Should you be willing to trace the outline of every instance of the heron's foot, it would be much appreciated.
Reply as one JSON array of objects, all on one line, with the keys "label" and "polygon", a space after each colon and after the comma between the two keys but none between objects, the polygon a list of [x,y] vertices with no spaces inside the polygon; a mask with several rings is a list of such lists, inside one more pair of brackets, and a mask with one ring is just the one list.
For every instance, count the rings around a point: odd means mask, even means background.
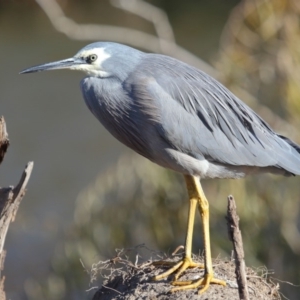
[{"label": "heron's foot", "polygon": [[212,273],[210,274],[205,274],[204,277],[197,280],[189,281],[174,281],[173,280],[172,285],[178,286],[171,290],[172,293],[175,292],[190,289],[196,289],[201,287],[201,288],[198,293],[201,294],[203,293],[209,288],[210,284],[218,284],[223,286],[227,286],[225,281],[214,278]]},{"label": "heron's foot", "polygon": [[164,265],[171,266],[171,268],[165,272],[161,274],[154,277],[153,280],[160,280],[174,273],[174,277],[175,283],[179,277],[186,269],[198,267],[199,268],[204,268],[203,264],[196,263],[189,257],[184,257],[182,260],[176,263],[172,262],[164,261],[159,261],[152,263],[155,265]]}]

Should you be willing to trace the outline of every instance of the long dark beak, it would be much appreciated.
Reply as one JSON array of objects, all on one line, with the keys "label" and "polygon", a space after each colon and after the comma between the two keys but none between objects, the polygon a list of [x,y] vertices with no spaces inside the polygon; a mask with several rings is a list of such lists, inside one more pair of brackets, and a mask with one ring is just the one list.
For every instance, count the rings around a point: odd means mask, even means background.
[{"label": "long dark beak", "polygon": [[67,59],[66,59],[54,62],[44,64],[31,67],[21,71],[20,74],[31,73],[45,71],[49,70],[66,69],[72,69],[70,68],[77,66],[75,65],[85,64],[85,62],[83,59],[79,58],[69,58]]}]

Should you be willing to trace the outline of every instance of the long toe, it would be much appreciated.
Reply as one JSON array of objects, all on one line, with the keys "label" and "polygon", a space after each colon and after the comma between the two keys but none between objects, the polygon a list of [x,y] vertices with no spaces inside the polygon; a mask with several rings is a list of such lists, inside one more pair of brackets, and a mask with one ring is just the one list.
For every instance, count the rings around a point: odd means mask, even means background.
[{"label": "long toe", "polygon": [[188,257],[184,257],[180,262],[174,263],[166,261],[162,261],[154,262],[153,264],[157,266],[157,265],[164,266],[164,265],[169,266],[173,266],[163,273],[154,277],[153,280],[160,280],[167,277],[172,274],[174,274],[174,279],[177,280],[184,271],[189,268],[194,268],[199,267],[197,268],[201,268],[205,267],[202,264],[196,263],[190,258]]},{"label": "long toe", "polygon": [[194,281],[176,281],[172,282],[172,285],[178,286],[171,290],[172,293],[175,292],[190,289],[195,289],[200,288],[199,290],[199,294],[203,293],[209,288],[210,284],[218,284],[224,286],[226,286],[226,282],[222,280],[214,278],[212,274],[205,274],[204,277]]}]

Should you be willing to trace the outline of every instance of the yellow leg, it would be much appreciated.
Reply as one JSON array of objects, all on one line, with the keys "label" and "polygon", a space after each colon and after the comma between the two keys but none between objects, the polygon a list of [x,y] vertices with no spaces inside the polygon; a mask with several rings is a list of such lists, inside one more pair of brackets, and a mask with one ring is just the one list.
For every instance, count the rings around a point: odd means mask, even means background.
[{"label": "yellow leg", "polygon": [[[188,220],[187,232],[186,236],[185,247],[185,255],[182,261],[179,262],[175,264],[168,270],[160,275],[154,277],[154,280],[159,280],[164,278],[168,276],[176,271],[174,278],[176,281],[179,277],[187,268],[192,267],[203,267],[203,265],[199,264],[196,263],[192,261],[191,252],[192,244],[193,228],[197,203],[197,199],[195,197],[191,198],[190,196],[190,202]],[[168,264],[168,262],[156,262],[158,263],[153,263],[156,264]]]},{"label": "yellow leg", "polygon": [[[202,293],[206,291],[211,283],[220,284],[226,286],[225,282],[214,278],[213,275],[212,263],[210,246],[209,227],[209,205],[201,186],[199,178],[191,176],[185,175],[185,179],[189,197],[190,204],[189,211],[187,231],[185,245],[185,255],[182,261],[179,262],[167,271],[162,274],[155,277],[154,280],[159,280],[168,276],[173,273],[175,273],[173,285],[178,285],[178,287],[172,289],[171,292],[188,289],[202,287],[198,293]],[[194,221],[197,202],[200,213],[202,222],[204,245],[205,254],[204,257],[204,277],[198,280],[194,281],[183,282],[177,281],[179,277],[187,268],[200,266],[192,261],[192,241]]]}]

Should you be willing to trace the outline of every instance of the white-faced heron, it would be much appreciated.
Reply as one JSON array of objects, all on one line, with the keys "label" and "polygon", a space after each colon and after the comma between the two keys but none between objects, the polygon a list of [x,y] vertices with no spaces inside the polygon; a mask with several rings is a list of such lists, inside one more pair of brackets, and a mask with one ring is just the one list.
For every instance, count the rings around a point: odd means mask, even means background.
[{"label": "white-faced heron", "polygon": [[[95,116],[114,137],[127,146],[156,164],[183,174],[185,179],[190,202],[184,258],[168,270],[154,279],[161,279],[175,273],[173,285],[179,285],[171,291],[201,287],[200,293],[205,291],[211,283],[225,285],[224,281],[214,278],[212,266],[209,231],[209,205],[201,186],[200,179],[209,178],[240,178],[250,174],[266,172],[288,175],[300,175],[300,147],[289,139],[274,132],[267,123],[220,83],[203,72],[189,65],[168,56],[145,53],[124,45],[108,42],[99,42],[88,45],[78,52],[74,57],[29,68],[20,73],[28,73],[58,69],[82,70],[88,74],[81,82],[81,89],[87,106]],[[187,268],[197,266],[192,259],[191,253],[194,218],[197,205],[199,209],[202,221],[205,252],[204,259],[204,277],[189,283],[183,284],[177,279]]]}]

